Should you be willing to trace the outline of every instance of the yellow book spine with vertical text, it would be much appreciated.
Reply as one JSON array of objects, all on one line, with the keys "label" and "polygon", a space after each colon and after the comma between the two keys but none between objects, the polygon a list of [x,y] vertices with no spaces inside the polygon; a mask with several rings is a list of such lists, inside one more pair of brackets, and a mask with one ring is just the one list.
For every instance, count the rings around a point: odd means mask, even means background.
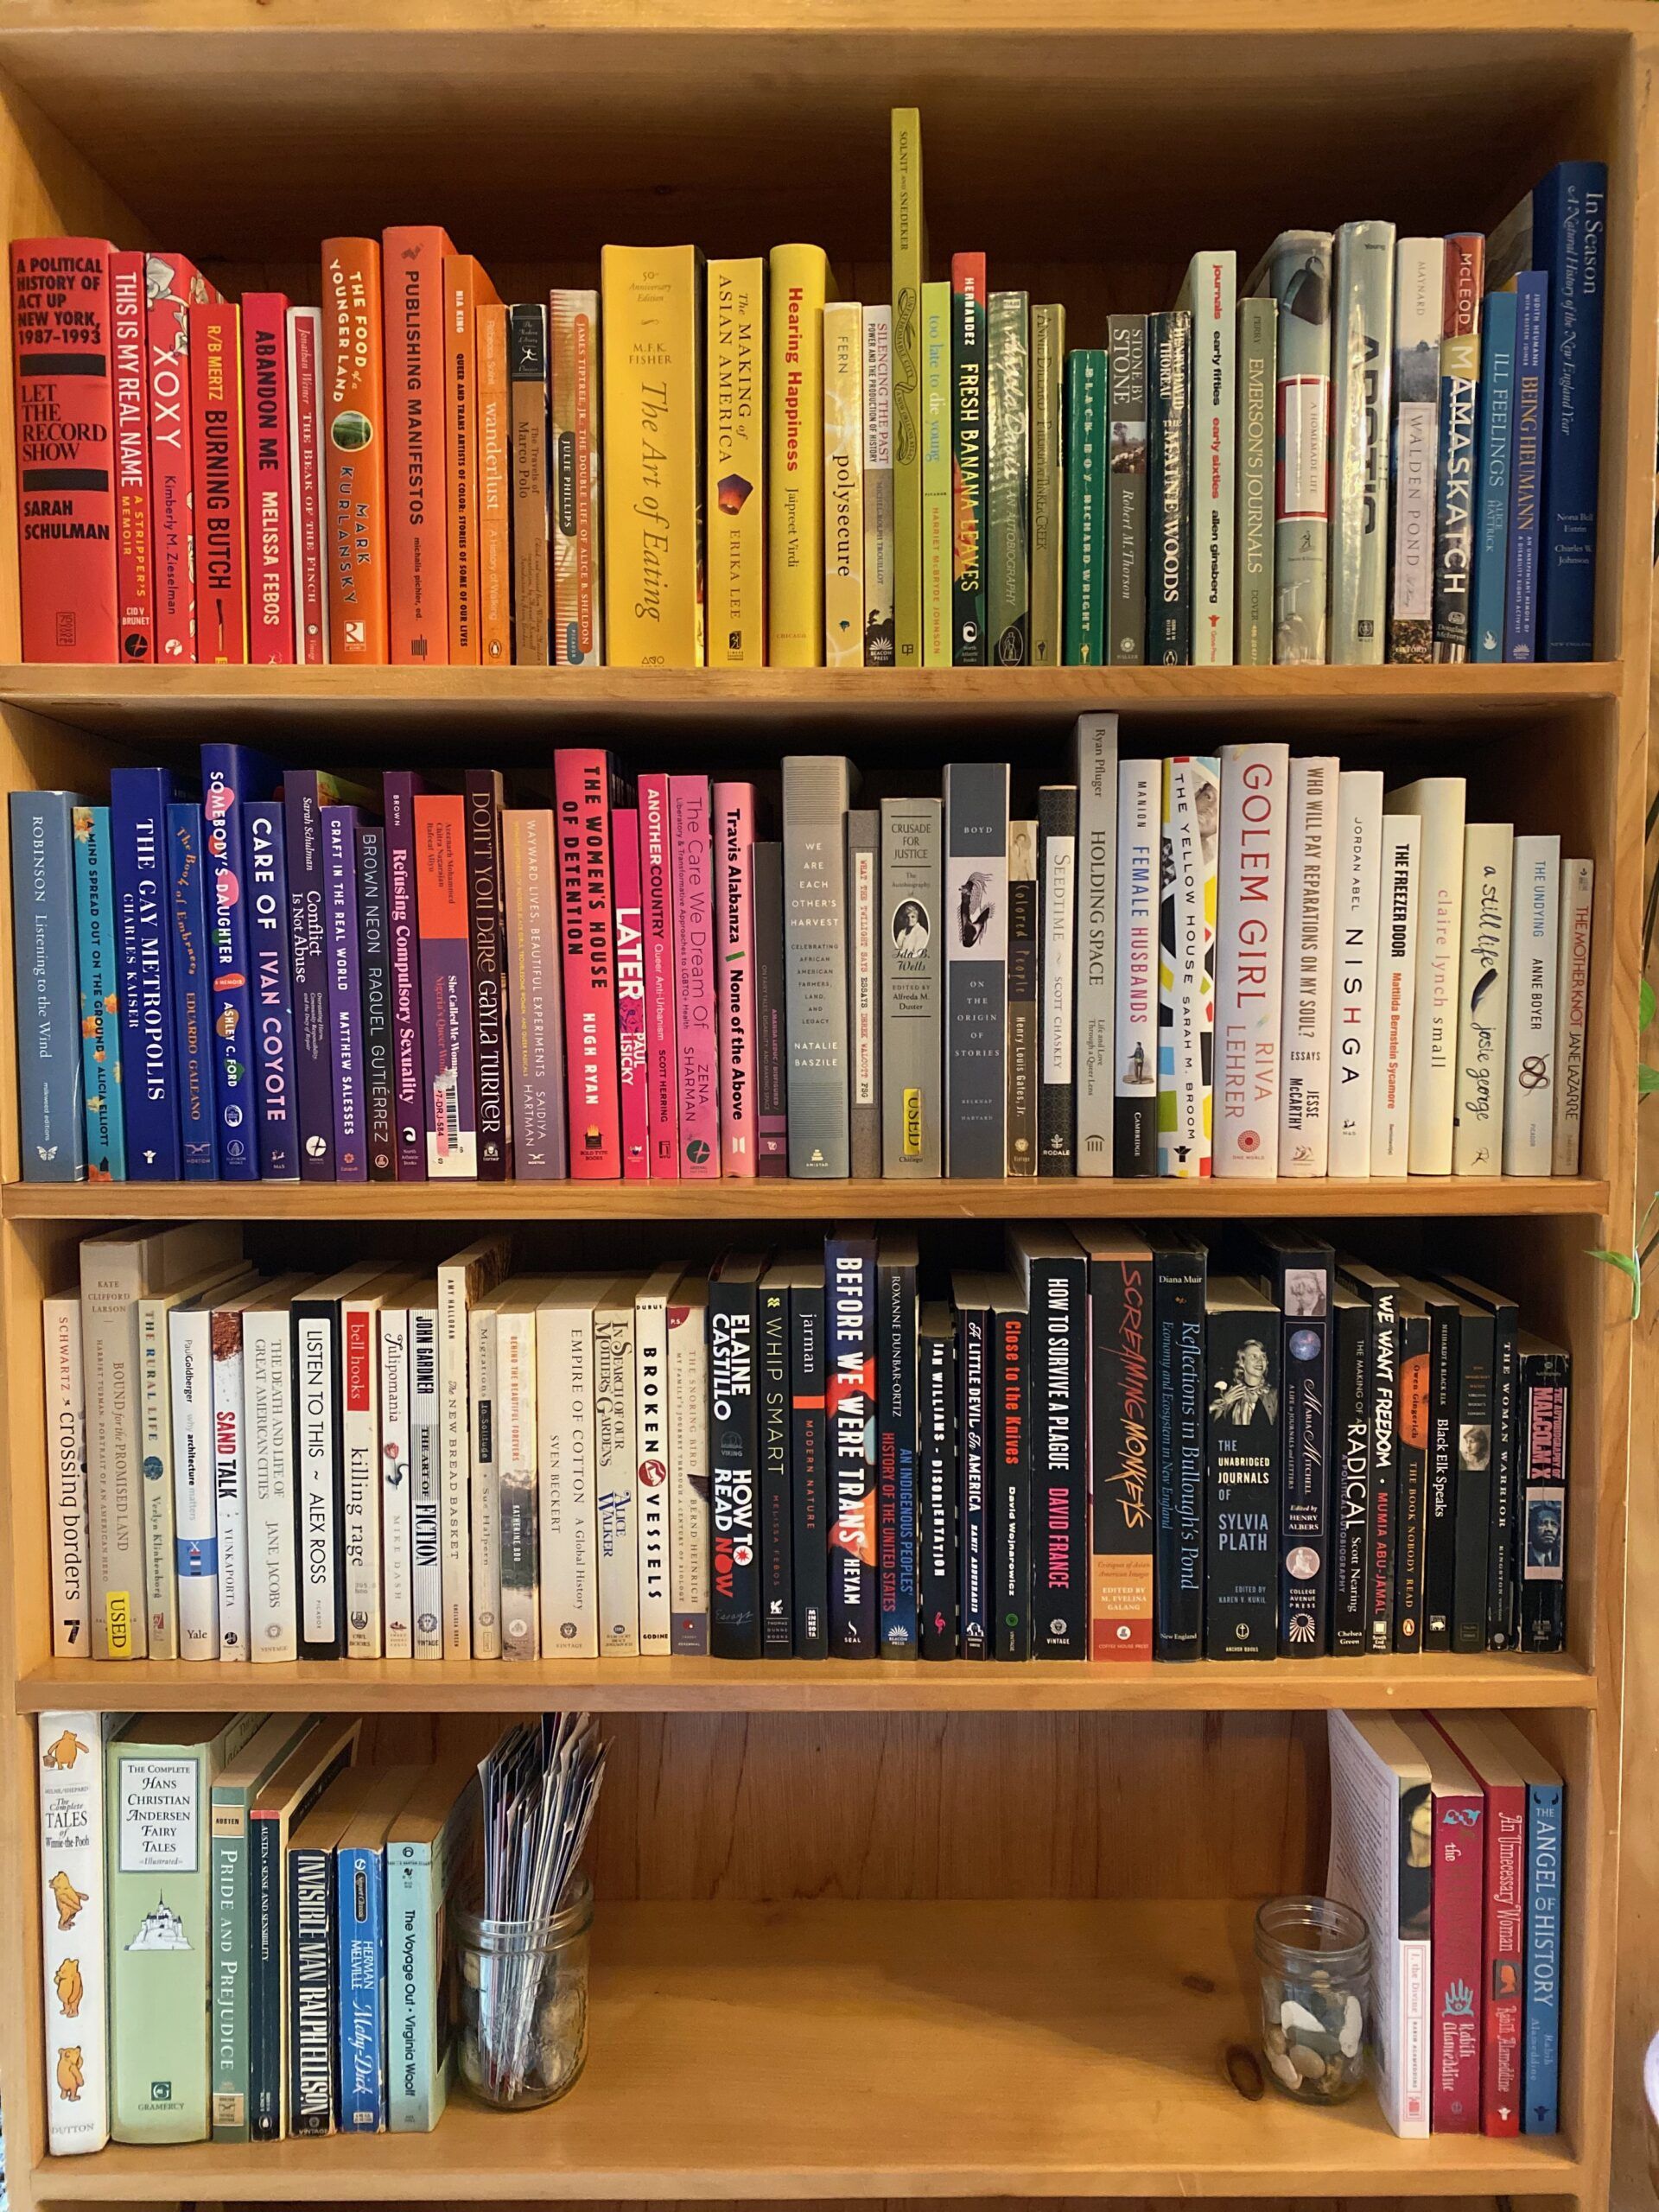
[{"label": "yellow book spine with vertical text", "polygon": [[823,658],[823,316],[828,289],[828,264],[823,249],[804,244],[773,247],[770,267],[768,495],[768,661],[775,666],[821,666]]},{"label": "yellow book spine with vertical text", "polygon": [[863,309],[859,303],[826,305],[823,314],[823,642],[826,665],[859,667],[863,662],[864,594]]},{"label": "yellow book spine with vertical text", "polygon": [[616,666],[696,667],[703,662],[703,613],[701,530],[700,257],[696,247],[633,248],[606,245],[601,253],[602,425],[606,513],[604,557],[608,660]]},{"label": "yellow book spine with vertical text", "polygon": [[760,257],[710,261],[706,272],[707,399],[706,461],[708,660],[709,666],[761,665],[766,659],[766,264]]},{"label": "yellow book spine with vertical text", "polygon": [[922,428],[921,292],[926,262],[919,111],[914,108],[894,108],[891,118],[891,346],[894,578],[895,665],[912,669],[923,666]]},{"label": "yellow book spine with vertical text", "polygon": [[922,286],[922,509],[923,663],[929,667],[952,665],[954,544],[952,524],[952,388],[950,321],[951,287],[947,281],[928,282]]}]

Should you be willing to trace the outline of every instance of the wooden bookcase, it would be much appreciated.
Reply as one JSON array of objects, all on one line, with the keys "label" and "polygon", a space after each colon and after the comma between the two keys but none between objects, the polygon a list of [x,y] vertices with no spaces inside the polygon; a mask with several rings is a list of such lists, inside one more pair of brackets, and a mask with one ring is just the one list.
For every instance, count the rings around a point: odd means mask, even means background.
[{"label": "wooden bookcase", "polygon": [[[313,296],[322,235],[442,219],[517,298],[590,271],[607,237],[757,251],[791,236],[821,240],[849,296],[886,296],[888,106],[920,102],[934,251],[984,245],[996,278],[1067,302],[1071,343],[1096,341],[1107,308],[1167,304],[1196,245],[1230,242],[1245,266],[1281,226],[1386,213],[1406,232],[1490,227],[1555,158],[1594,154],[1611,162],[1598,651],[1588,666],[1441,669],[678,674],[0,668],[7,783],[94,786],[112,761],[188,756],[208,734],[264,741],[299,761],[537,764],[561,738],[602,734],[631,764],[740,757],[765,771],[791,745],[846,749],[880,781],[973,753],[1058,770],[1078,709],[1120,709],[1127,741],[1155,752],[1263,730],[1402,775],[1433,766],[1469,776],[1471,814],[1552,830],[1597,861],[1597,934],[1583,1174],[1560,1182],[1007,1185],[51,1189],[19,1184],[12,1024],[0,1020],[0,1245],[6,1343],[0,1651],[0,2072],[17,2203],[1116,2196],[1607,2199],[1630,1383],[1626,1286],[1586,1250],[1625,1237],[1630,1211],[1654,429],[1659,16],[1624,0],[9,0],[0,14],[0,204],[7,235],[84,231],[186,248],[222,280]],[[810,1236],[829,1214],[918,1218],[965,1244],[1017,1215],[1147,1212],[1216,1222],[1282,1213],[1354,1225],[1372,1251],[1491,1275],[1573,1351],[1570,1649],[1558,1659],[1442,1658],[1123,1668],[714,1664],[101,1669],[48,1656],[39,1298],[72,1281],[77,1239],[110,1220],[232,1213],[267,1257],[454,1247],[462,1224],[514,1221],[526,1255],[709,1253],[722,1237]],[[457,2103],[430,2136],[44,2156],[33,1714],[56,1706],[232,1702],[365,1711],[380,1749],[481,1737],[500,1713],[584,1701],[607,1712],[613,1767],[593,1854],[599,1894],[589,2074],[566,2104],[512,2120]],[[1396,2141],[1366,2098],[1333,2114],[1236,2094],[1218,2055],[1248,2031],[1253,1901],[1320,1882],[1326,1810],[1323,1707],[1503,1707],[1562,1765],[1570,1780],[1561,2136]],[[17,650],[10,435],[0,440],[0,663]]]}]

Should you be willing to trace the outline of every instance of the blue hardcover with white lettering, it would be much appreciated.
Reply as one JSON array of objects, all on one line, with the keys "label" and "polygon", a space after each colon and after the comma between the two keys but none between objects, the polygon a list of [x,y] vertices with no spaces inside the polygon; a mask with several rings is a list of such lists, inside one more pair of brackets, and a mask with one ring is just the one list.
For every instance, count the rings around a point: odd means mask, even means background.
[{"label": "blue hardcover with white lettering", "polygon": [[1531,1783],[1529,1787],[1526,1977],[1523,2013],[1524,2133],[1531,2134],[1554,2134],[1559,2127],[1558,2103],[1564,1787],[1558,1782]]},{"label": "blue hardcover with white lettering", "polygon": [[110,812],[106,806],[79,805],[74,810],[74,854],[83,1090],[89,1180],[126,1180],[127,1174],[116,951],[114,893],[111,876]]},{"label": "blue hardcover with white lettering", "polygon": [[212,1027],[221,1168],[226,1179],[256,1179],[260,1173],[257,1104],[257,1066],[251,1049],[252,1025],[245,815],[251,800],[270,798],[278,787],[278,770],[266,756],[238,744],[214,742],[201,746],[206,878],[213,1020]]},{"label": "blue hardcover with white lettering", "polygon": [[379,1847],[340,1847],[336,1852],[339,2123],[341,2133],[377,2133],[385,2126],[385,1898],[384,1853]]},{"label": "blue hardcover with white lettering", "polygon": [[175,801],[168,809],[175,1053],[183,1175],[187,1180],[218,1179],[218,1128],[212,1033],[213,998],[208,950],[201,809],[193,804]]},{"label": "blue hardcover with white lettering", "polygon": [[1547,401],[1548,278],[1530,270],[1516,276],[1516,322],[1511,448],[1510,523],[1506,591],[1503,659],[1530,663],[1538,658],[1537,625],[1540,561],[1542,539],[1544,421]]},{"label": "blue hardcover with white lettering", "polygon": [[300,1173],[300,1134],[296,1086],[290,914],[286,862],[286,827],[283,803],[275,799],[250,802],[242,819],[252,1027],[251,1051],[257,1104],[259,1175],[264,1179],[297,1179]]},{"label": "blue hardcover with white lettering", "polygon": [[115,899],[118,987],[122,1040],[123,1097],[130,1179],[177,1180],[183,1173],[175,1059],[170,874],[167,817],[174,790],[171,772],[162,768],[117,768],[111,775],[111,849]]},{"label": "blue hardcover with white lettering", "polygon": [[1559,163],[1532,194],[1532,264],[1547,276],[1550,288],[1544,467],[1545,497],[1537,658],[1547,661],[1586,661],[1593,657],[1607,178],[1605,162],[1580,161]]},{"label": "blue hardcover with white lettering", "polygon": [[1503,660],[1509,537],[1516,302],[1515,294],[1497,290],[1485,297],[1481,364],[1479,448],[1471,594],[1471,657],[1476,662],[1496,663]]}]

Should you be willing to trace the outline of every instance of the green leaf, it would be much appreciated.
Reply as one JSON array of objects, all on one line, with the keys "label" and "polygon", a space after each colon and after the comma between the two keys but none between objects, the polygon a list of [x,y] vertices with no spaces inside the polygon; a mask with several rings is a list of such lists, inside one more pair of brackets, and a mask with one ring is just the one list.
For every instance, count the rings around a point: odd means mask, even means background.
[{"label": "green leaf", "polygon": [[1644,977],[1639,986],[1639,1027],[1644,1031],[1654,1023],[1656,1017],[1656,994],[1653,985]]},{"label": "green leaf", "polygon": [[1591,1248],[1589,1255],[1604,1262],[1627,1276],[1631,1285],[1631,1318],[1634,1321],[1640,1315],[1642,1294],[1642,1273],[1637,1261],[1633,1255],[1599,1248]]},{"label": "green leaf", "polygon": [[1659,1090],[1659,1070],[1645,1064],[1638,1064],[1637,1073],[1637,1088],[1639,1096],[1650,1095]]}]

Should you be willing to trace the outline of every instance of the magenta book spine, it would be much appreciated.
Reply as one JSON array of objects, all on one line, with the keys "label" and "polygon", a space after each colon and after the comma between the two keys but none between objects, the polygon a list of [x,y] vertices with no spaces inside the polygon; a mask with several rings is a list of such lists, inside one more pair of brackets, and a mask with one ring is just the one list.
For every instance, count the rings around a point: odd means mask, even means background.
[{"label": "magenta book spine", "polygon": [[652,1179],[677,1179],[680,1176],[676,1023],[674,912],[670,792],[667,775],[643,775],[638,783],[645,980],[649,1162]]},{"label": "magenta book spine", "polygon": [[674,775],[670,780],[675,932],[677,1084],[681,1173],[689,1179],[717,1179],[721,1173],[718,1092],[718,1030],[714,971],[715,924],[709,790],[705,778]]},{"label": "magenta book spine", "polygon": [[645,989],[643,948],[639,820],[635,808],[617,809],[613,817],[613,847],[615,903],[615,964],[623,1177],[626,1179],[643,1179],[650,1175]]},{"label": "magenta book spine", "polygon": [[722,1171],[728,1177],[753,1178],[757,1173],[754,1007],[753,852],[754,801],[753,785],[747,782],[720,782],[714,787],[714,848],[716,858],[721,1094],[720,1110]]}]

